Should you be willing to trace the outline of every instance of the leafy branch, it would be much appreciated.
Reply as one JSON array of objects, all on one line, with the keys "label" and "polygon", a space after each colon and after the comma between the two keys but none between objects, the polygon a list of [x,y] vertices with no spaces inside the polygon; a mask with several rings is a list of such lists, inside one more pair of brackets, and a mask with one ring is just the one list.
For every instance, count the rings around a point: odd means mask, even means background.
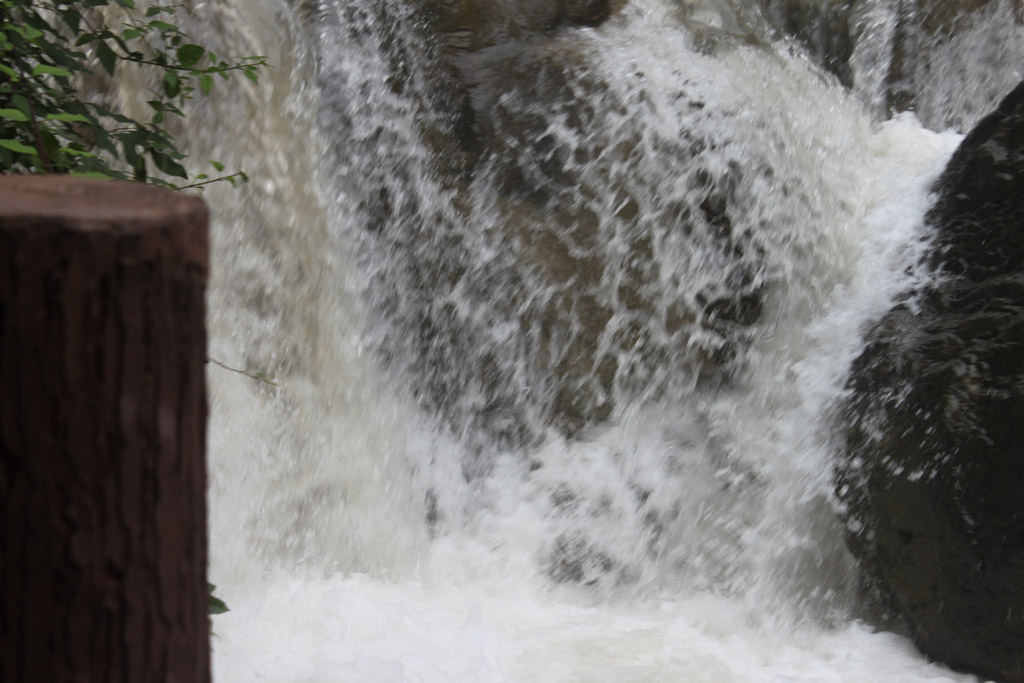
[{"label": "leafy branch", "polygon": [[[143,13],[132,0],[0,0],[0,173],[62,173],[141,181],[175,189],[199,189],[216,182],[238,183],[249,180],[244,172],[225,173],[222,163],[211,161],[219,176],[201,173],[192,178],[181,162],[186,158],[165,126],[169,117],[185,118],[184,105],[197,94],[210,95],[217,76],[224,80],[239,72],[254,83],[268,63],[263,55],[224,60],[194,41],[170,21],[179,7],[171,5],[150,5]],[[112,80],[123,63],[147,70],[151,84],[150,118],[142,122],[80,95],[79,87],[84,77],[97,74],[97,63]],[[120,7],[126,19],[116,28],[106,27],[96,9],[108,6]],[[207,612],[213,616],[229,609],[207,584]],[[231,368],[210,358],[216,365],[275,386],[265,375]]]},{"label": "leafy branch", "polygon": [[[170,116],[184,118],[184,104],[198,94],[209,95],[218,77],[225,80],[237,73],[256,83],[261,70],[269,67],[265,55],[222,60],[171,22],[179,6],[154,5],[138,10],[134,0],[0,0],[0,173],[65,173],[143,181],[175,189],[200,189],[213,182],[244,182],[249,178],[240,171],[215,177],[200,173],[193,183],[181,162],[186,158],[165,126]],[[97,75],[97,67],[113,79],[123,63],[146,69],[153,87],[148,105],[152,112],[148,120],[138,120],[81,96],[77,88],[84,76]],[[120,7],[124,20],[116,27],[106,27],[96,9],[107,6]],[[221,172],[224,166],[211,162]]]}]

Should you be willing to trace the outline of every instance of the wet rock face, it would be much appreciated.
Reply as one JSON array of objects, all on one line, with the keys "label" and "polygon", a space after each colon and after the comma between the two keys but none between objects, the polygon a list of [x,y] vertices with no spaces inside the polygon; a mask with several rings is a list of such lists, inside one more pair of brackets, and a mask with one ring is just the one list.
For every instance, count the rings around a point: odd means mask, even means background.
[{"label": "wet rock face", "polygon": [[965,139],[937,185],[939,200],[927,219],[937,232],[929,260],[938,277],[932,286],[892,310],[870,334],[867,347],[853,366],[846,412],[846,452],[838,468],[837,493],[846,507],[850,547],[891,608],[906,619],[920,648],[930,656],[956,667],[1006,681],[1024,681],[1024,432],[1024,204],[1024,87],[1022,83]]},{"label": "wet rock face", "polygon": [[746,17],[747,30],[754,35],[774,37],[787,36],[801,46],[812,60],[853,89],[884,119],[900,111],[913,111],[925,126],[937,130],[952,128],[966,131],[996,106],[1002,96],[1014,85],[1024,34],[1024,0],[755,0],[730,0],[737,13]]},{"label": "wet rock face", "polygon": [[[595,72],[583,29],[601,23],[625,3],[615,0],[436,0],[422,5],[454,77],[452,97],[465,100],[457,136],[468,159],[454,183],[465,209],[441,251],[418,236],[412,244],[396,244],[399,254],[413,248],[414,285],[397,290],[424,293],[423,316],[407,323],[421,341],[416,347],[417,400],[463,435],[481,434],[481,449],[492,441],[511,448],[528,442],[550,426],[571,437],[612,415],[616,397],[655,398],[672,374],[704,383],[726,381],[730,364],[763,306],[759,273],[763,254],[752,238],[745,210],[738,208],[739,187],[753,175],[771,172],[757,163],[743,170],[739,158],[717,168],[714,141],[683,130],[650,150],[643,131],[627,120],[615,127],[609,122],[625,116],[629,105]],[[655,193],[644,178],[646,153],[677,169],[682,177]],[[688,263],[703,264],[715,276],[682,281]],[[693,111],[697,115],[705,104],[694,98]]]},{"label": "wet rock face", "polygon": [[[724,380],[734,356],[761,313],[763,294],[758,276],[763,256],[737,208],[739,191],[748,173],[761,170],[753,161],[743,170],[738,161],[713,170],[713,161],[701,156],[715,143],[684,129],[677,140],[644,141],[639,128],[608,126],[607,117],[628,108],[607,84],[596,78],[575,46],[542,44],[524,51],[502,66],[506,95],[489,108],[489,137],[479,171],[497,197],[505,230],[497,238],[512,256],[520,288],[508,298],[531,346],[529,364],[551,390],[547,403],[550,421],[568,436],[611,416],[616,397],[627,400],[664,390],[671,380],[663,375],[688,376],[703,384]],[[656,195],[644,183],[651,157],[679,169],[685,190]],[[678,279],[700,261],[716,271],[716,276],[683,282]]]},{"label": "wet rock face", "polygon": [[422,0],[423,13],[438,39],[449,63],[453,67],[467,100],[464,112],[465,135],[485,138],[478,143],[485,146],[489,132],[487,120],[489,107],[506,86],[503,77],[505,64],[519,55],[550,39],[558,30],[599,26],[624,5],[627,0]]},{"label": "wet rock face", "polygon": [[[664,64],[646,49],[625,45],[627,55],[607,56],[608,38],[637,30],[636,17],[623,15],[594,30],[595,18],[615,11],[618,3],[420,0],[414,13],[417,31],[429,45],[431,72],[418,73],[416,54],[397,36],[389,40],[391,84],[394,92],[426,92],[414,123],[382,132],[397,139],[415,132],[427,143],[406,167],[374,163],[356,179],[361,185],[375,310],[380,311],[378,355],[423,409],[468,448],[463,475],[470,479],[486,472],[491,452],[520,449],[554,434],[578,439],[628,407],[676,400],[697,390],[713,394],[741,379],[751,342],[819,295],[815,263],[833,258],[834,240],[817,228],[847,211],[840,192],[820,191],[816,181],[826,173],[824,157],[799,154],[822,128],[801,118],[778,120],[773,98],[761,98],[795,74],[776,60],[759,58],[746,36],[707,24],[682,11],[659,40],[679,38],[678,59]],[[765,74],[755,83],[710,59],[719,50]],[[719,0],[707,0],[696,9],[725,8],[729,26],[746,20]],[[718,69],[735,87],[714,87],[708,71]],[[802,69],[795,75],[816,89],[821,79]],[[365,141],[369,154],[386,138],[375,133]],[[551,569],[557,576],[578,576],[576,569]],[[378,21],[386,37],[391,19]],[[573,560],[564,567],[592,566]]]},{"label": "wet rock face", "polygon": [[827,70],[837,75],[846,86],[853,82],[850,61],[853,50],[853,40],[851,34],[852,0],[759,0],[765,16],[771,26],[791,36],[804,46],[812,57]]},{"label": "wet rock face", "polygon": [[[925,29],[932,34],[944,33],[949,34],[954,32],[964,23],[968,21],[970,13],[976,12],[996,3],[995,0],[959,0],[952,2],[941,0],[920,0],[917,12]],[[1021,6],[1019,0],[1013,0],[1014,7],[1019,13]]]},{"label": "wet rock face", "polygon": [[[1024,4],[1019,0],[915,0],[909,3],[890,7],[894,22],[889,45],[885,50],[888,56],[882,94],[883,115],[903,111],[914,111],[923,124],[935,130],[954,128],[966,132],[996,105],[1001,97],[1015,84],[1024,20]],[[871,4],[860,0],[864,10],[861,25],[855,29],[856,40],[866,42],[872,41]]]},{"label": "wet rock face", "polygon": [[562,27],[599,25],[624,3],[620,0],[424,0],[423,5],[434,27],[451,49],[475,51]]}]

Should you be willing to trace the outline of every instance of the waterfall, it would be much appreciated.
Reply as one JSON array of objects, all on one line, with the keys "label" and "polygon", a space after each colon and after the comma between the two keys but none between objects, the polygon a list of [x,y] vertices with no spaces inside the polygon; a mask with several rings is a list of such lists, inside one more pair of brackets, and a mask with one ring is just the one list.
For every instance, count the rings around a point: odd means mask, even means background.
[{"label": "waterfall", "polygon": [[1009,0],[979,3],[975,12],[956,12],[954,3],[924,3],[923,7],[899,0],[872,0],[859,6],[856,31],[861,33],[852,57],[859,94],[881,111],[888,103],[905,107],[906,98],[913,98],[913,107],[922,124],[934,130],[956,129],[965,133],[995,106],[1024,76],[1024,64],[1012,56],[1024,49],[1024,22],[1020,3]]},{"label": "waterfall", "polygon": [[[224,0],[196,3],[185,23],[218,53],[266,54],[277,67],[258,86],[247,83],[197,104],[184,142],[196,165],[210,158],[247,171],[251,184],[206,192],[213,212],[210,357],[271,376],[270,385],[210,366],[211,578],[233,611],[213,619],[217,681],[831,681],[960,679],[913,652],[908,640],[858,623],[857,568],[845,549],[832,495],[833,409],[864,332],[916,278],[930,187],[966,129],[1021,76],[1012,2],[994,2],[952,39],[927,39],[932,60],[905,69],[900,91],[916,91],[918,114],[887,115],[894,41],[927,40],[899,15],[906,2],[858,3],[848,88],[748,3],[681,0],[632,0],[601,25],[509,34],[472,53],[453,52],[414,3],[391,0]],[[495,2],[513,13],[525,3]]]}]

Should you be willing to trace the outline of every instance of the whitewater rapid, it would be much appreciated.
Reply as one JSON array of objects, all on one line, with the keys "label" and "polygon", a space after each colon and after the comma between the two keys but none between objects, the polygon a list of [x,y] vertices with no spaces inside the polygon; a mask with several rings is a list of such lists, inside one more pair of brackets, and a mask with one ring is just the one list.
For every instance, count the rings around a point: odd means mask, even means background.
[{"label": "whitewater rapid", "polygon": [[[678,36],[669,2],[638,0],[608,26],[581,34],[580,51],[609,85],[604,104],[628,110],[587,137],[555,120],[545,125],[559,146],[584,150],[601,136],[637,135],[651,156],[582,173],[588,179],[610,177],[653,205],[668,194],[689,192],[663,152],[681,126],[720,141],[726,153],[771,167],[786,196],[774,195],[771,181],[751,179],[737,221],[748,220],[768,264],[758,276],[777,290],[743,352],[734,383],[719,391],[690,391],[687,381],[673,382],[671,364],[655,368],[661,391],[623,393],[610,418],[570,438],[552,427],[524,446],[485,441],[455,405],[446,424],[416,390],[416,361],[400,354],[416,341],[417,292],[400,290],[421,258],[437,258],[431,226],[442,226],[470,243],[467,281],[491,286],[489,269],[502,258],[504,206],[490,174],[455,189],[434,179],[421,127],[432,116],[414,95],[426,77],[415,63],[401,64],[410,82],[404,91],[388,83],[397,60],[431,55],[414,35],[400,34],[401,59],[380,45],[398,2],[288,3],[250,0],[199,5],[194,28],[220,51],[270,55],[280,69],[224,99],[198,105],[207,124],[188,135],[190,153],[244,168],[254,181],[241,191],[213,187],[213,276],[209,298],[210,358],[271,375],[274,386],[210,367],[210,578],[232,611],[213,618],[214,675],[217,683],[485,683],[974,681],[926,661],[903,636],[873,631],[858,619],[855,564],[844,548],[831,494],[832,410],[865,331],[916,278],[930,188],[961,137],[927,130],[909,113],[883,123],[872,118],[870,96],[859,100],[787,48],[699,49]],[[514,333],[494,301],[468,290],[456,303],[473,337],[500,350]],[[365,206],[380,195],[409,210],[380,231]],[[710,171],[728,173],[728,159],[713,150],[697,154]],[[713,106],[675,110],[674,87]],[[613,253],[624,223],[602,218]],[[716,273],[697,264],[681,278],[699,278],[711,284]],[[652,220],[644,229],[670,247],[676,243]],[[530,418],[529,383],[517,394]],[[466,463],[482,457],[487,466],[468,473]],[[670,274],[673,253],[657,253]],[[503,101],[512,114],[533,110]]]},{"label": "whitewater rapid", "polygon": [[[214,472],[224,489],[214,501],[213,576],[232,611],[214,619],[215,678],[220,682],[338,683],[663,682],[764,682],[967,681],[975,679],[926,662],[906,638],[873,630],[843,614],[808,619],[758,602],[778,600],[780,576],[762,577],[768,584],[759,591],[725,596],[676,584],[644,595],[596,595],[578,587],[553,585],[538,570],[531,540],[550,531],[536,503],[538,484],[525,481],[516,467],[499,468],[479,495],[494,502],[469,531],[433,541],[396,525],[385,504],[389,492],[401,498],[409,482],[390,481],[382,458],[374,469],[365,462],[392,450],[397,439],[419,459],[444,458],[430,449],[455,448],[443,439],[373,430],[383,419],[372,403],[349,407],[363,432],[362,452],[336,451],[338,484],[353,492],[344,527],[373,550],[342,540],[348,553],[370,552],[378,559],[367,573],[326,566],[314,553],[289,568],[260,562],[236,548],[238,538],[222,528],[226,519],[219,509],[246,506],[225,476],[233,472],[214,460]],[[928,188],[959,141],[959,135],[930,133],[908,115],[881,125],[870,137],[862,219],[854,228],[858,249],[851,265],[852,278],[832,292],[833,307],[799,334],[804,347],[790,366],[772,371],[785,376],[788,405],[761,410],[747,440],[780,439],[790,448],[822,449],[822,423],[842,381],[842,368],[858,351],[863,322],[881,314],[904,285],[916,257],[923,213],[929,204]],[[626,443],[634,452],[633,468],[664,456],[674,445],[663,437],[679,417],[657,412],[604,431],[589,442],[570,444],[556,439],[539,455],[599,489],[623,481],[622,464],[615,456]],[[214,377],[218,411],[247,413],[252,399],[241,378]],[[214,453],[247,448],[244,434],[220,442],[214,434]],[[694,509],[708,503],[694,486]],[[827,466],[819,462],[821,485],[828,484]],[[766,552],[754,541],[750,553]]]},{"label": "whitewater rapid", "polygon": [[666,683],[825,683],[883,681],[946,683],[977,680],[926,662],[907,639],[852,623],[830,629],[810,628],[779,632],[751,626],[743,608],[731,600],[705,595],[677,601],[596,606],[555,599],[541,592],[472,585],[453,587],[421,583],[386,582],[364,576],[320,578],[292,574],[262,583],[257,590],[238,593],[232,612],[215,621],[215,676],[217,681],[249,681],[379,683]]}]

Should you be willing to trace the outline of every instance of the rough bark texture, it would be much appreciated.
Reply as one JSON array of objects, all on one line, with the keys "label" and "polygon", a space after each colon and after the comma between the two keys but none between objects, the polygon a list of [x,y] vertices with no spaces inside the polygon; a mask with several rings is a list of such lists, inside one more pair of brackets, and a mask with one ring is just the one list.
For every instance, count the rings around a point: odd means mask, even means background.
[{"label": "rough bark texture", "polygon": [[0,586],[0,681],[14,683],[205,683],[210,680],[208,624],[205,609],[206,536],[205,469],[205,289],[208,255],[206,206],[200,199],[136,184],[58,177],[0,177]]}]

